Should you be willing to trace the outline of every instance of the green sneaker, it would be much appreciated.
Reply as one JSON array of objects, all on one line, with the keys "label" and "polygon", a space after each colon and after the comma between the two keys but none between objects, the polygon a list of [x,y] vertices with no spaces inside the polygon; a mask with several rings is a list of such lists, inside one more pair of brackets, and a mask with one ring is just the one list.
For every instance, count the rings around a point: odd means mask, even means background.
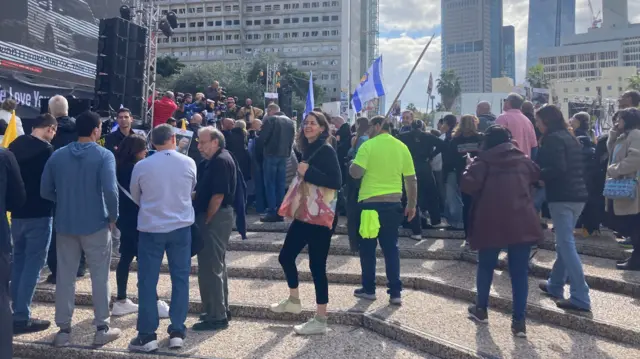
[{"label": "green sneaker", "polygon": [[270,305],[270,310],[275,313],[286,313],[299,314],[302,312],[302,308],[301,303],[296,303],[292,302],[290,298],[288,298],[280,302]]},{"label": "green sneaker", "polygon": [[303,324],[294,326],[294,332],[299,335],[311,335],[326,334],[327,330],[327,324],[326,320],[321,320],[314,316],[307,322]]}]

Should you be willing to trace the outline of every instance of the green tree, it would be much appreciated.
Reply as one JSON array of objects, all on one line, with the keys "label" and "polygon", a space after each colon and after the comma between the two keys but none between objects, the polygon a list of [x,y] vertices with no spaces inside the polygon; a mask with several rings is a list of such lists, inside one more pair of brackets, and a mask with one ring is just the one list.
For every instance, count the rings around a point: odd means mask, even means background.
[{"label": "green tree", "polygon": [[[306,99],[309,86],[309,74],[301,71],[285,62],[278,63],[278,71],[280,75],[279,81],[280,87],[291,86],[294,98]],[[251,67],[247,74],[247,81],[258,83],[260,82],[260,73],[266,71],[267,67],[267,64],[276,64],[278,59],[272,56],[264,55],[252,62]],[[314,77],[314,97],[315,103],[319,103],[324,102],[324,92],[321,86],[317,85],[315,81],[318,79]]]},{"label": "green tree", "polygon": [[443,112],[447,111],[446,109],[441,102],[440,102],[436,104],[435,109],[436,112]]},{"label": "green tree", "polygon": [[415,113],[419,112],[414,103],[410,103],[406,106],[406,110],[411,111]]},{"label": "green tree", "polygon": [[627,89],[629,90],[633,90],[640,91],[640,75],[638,74],[635,75],[627,79],[628,83],[628,85]]},{"label": "green tree", "polygon": [[548,80],[544,74],[544,68],[542,64],[537,64],[529,68],[527,72],[526,79],[533,88],[548,88],[549,84]]},{"label": "green tree", "polygon": [[440,78],[437,79],[437,83],[436,87],[442,101],[441,105],[442,105],[445,111],[449,111],[453,106],[455,100],[461,93],[461,87],[459,78],[452,69],[442,71]]},{"label": "green tree", "polygon": [[156,73],[164,78],[167,78],[173,75],[180,73],[185,66],[184,64],[180,62],[178,58],[171,56],[162,56],[157,58],[156,69]]}]

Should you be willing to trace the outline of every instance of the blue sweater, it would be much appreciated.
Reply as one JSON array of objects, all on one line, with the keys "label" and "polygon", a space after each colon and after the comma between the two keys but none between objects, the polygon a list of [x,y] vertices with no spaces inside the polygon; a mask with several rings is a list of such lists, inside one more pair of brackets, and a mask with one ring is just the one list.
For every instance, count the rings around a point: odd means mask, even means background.
[{"label": "blue sweater", "polygon": [[118,217],[118,191],[115,167],[115,158],[111,152],[95,143],[87,143],[73,142],[68,145],[54,152],[46,164],[43,172],[40,191],[42,198],[55,202],[55,228],[58,233],[68,235],[89,235],[107,227],[110,222],[115,222]]}]

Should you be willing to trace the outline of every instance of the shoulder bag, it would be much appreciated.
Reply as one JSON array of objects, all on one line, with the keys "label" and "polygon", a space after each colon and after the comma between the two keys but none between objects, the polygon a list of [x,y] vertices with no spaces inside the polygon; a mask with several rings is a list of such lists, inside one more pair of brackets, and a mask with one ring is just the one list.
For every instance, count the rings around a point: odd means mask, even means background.
[{"label": "shoulder bag", "polygon": [[[640,169],[633,178],[607,178],[605,181],[603,196],[609,199],[615,200],[616,199],[636,199],[637,193],[638,180],[640,177]],[[611,157],[610,165],[620,149],[622,144],[617,144]]]}]

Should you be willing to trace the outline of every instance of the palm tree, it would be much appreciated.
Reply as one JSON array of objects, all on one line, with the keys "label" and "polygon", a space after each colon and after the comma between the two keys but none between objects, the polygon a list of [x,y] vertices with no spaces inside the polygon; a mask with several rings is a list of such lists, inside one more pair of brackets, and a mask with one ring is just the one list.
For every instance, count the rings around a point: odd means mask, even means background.
[{"label": "palm tree", "polygon": [[407,111],[415,112],[419,112],[418,111],[414,103],[409,103],[406,108]]},{"label": "palm tree", "polygon": [[638,74],[637,74],[627,79],[628,83],[628,85],[627,89],[629,90],[633,90],[640,91],[640,75]]},{"label": "palm tree", "polygon": [[440,78],[437,79],[437,90],[440,95],[442,101],[442,105],[446,111],[449,111],[453,106],[455,100],[461,93],[461,87],[460,82],[458,77],[452,69],[442,71]]},{"label": "palm tree", "polygon": [[548,79],[544,75],[544,68],[542,64],[538,64],[528,69],[526,79],[533,88],[548,88],[549,86]]}]

